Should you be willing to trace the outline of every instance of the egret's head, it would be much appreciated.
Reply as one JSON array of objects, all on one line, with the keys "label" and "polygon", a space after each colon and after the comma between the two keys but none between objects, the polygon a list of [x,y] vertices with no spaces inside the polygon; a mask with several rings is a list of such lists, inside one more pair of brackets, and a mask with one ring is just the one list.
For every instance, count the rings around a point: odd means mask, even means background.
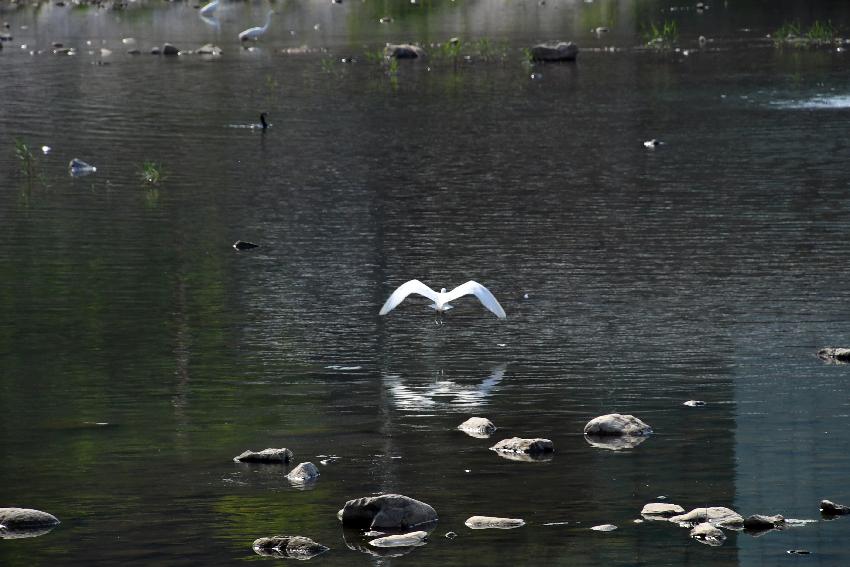
[{"label": "egret's head", "polygon": [[446,288],[441,288],[441,289],[440,293],[443,294],[447,293],[446,292]]}]

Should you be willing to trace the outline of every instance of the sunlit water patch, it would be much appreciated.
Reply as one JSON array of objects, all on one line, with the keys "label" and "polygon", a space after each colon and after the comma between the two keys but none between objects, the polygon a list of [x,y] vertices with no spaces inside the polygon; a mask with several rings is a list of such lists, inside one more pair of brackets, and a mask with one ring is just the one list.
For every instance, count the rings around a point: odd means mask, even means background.
[{"label": "sunlit water patch", "polygon": [[846,109],[850,108],[850,95],[837,95],[835,96],[816,96],[808,99],[779,101],[773,102],[772,105],[777,108],[786,109],[818,110],[821,109]]}]

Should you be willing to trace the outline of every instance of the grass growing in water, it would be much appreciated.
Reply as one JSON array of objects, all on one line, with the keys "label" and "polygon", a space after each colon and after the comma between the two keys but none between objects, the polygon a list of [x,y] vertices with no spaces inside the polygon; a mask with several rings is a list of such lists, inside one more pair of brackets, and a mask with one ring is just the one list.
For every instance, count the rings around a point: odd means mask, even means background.
[{"label": "grass growing in water", "polygon": [[665,21],[659,26],[654,22],[650,22],[649,28],[645,30],[643,34],[645,39],[649,45],[664,47],[669,47],[677,41],[679,36],[678,25],[675,20]]},{"label": "grass growing in water", "polygon": [[831,44],[838,37],[838,33],[831,21],[822,22],[816,19],[809,28],[805,32],[799,22],[784,22],[772,35],[773,39],[778,43],[783,43],[787,42],[802,45]]},{"label": "grass growing in water", "polygon": [[165,177],[164,171],[161,164],[150,161],[145,161],[142,165],[140,171],[140,177],[145,184],[152,185],[156,185],[163,181]]},{"label": "grass growing in water", "polygon": [[21,173],[26,177],[28,181],[32,181],[38,175],[37,166],[34,154],[26,143],[22,140],[18,138],[14,138],[15,150],[15,154],[19,162]]},{"label": "grass growing in water", "polygon": [[816,20],[806,33],[806,37],[810,40],[816,42],[827,42],[831,43],[836,38],[837,34],[835,29],[830,21],[823,23],[817,20]]},{"label": "grass growing in water", "polygon": [[773,33],[773,38],[777,40],[783,41],[796,38],[800,36],[800,26],[799,22],[784,22],[780,28]]}]

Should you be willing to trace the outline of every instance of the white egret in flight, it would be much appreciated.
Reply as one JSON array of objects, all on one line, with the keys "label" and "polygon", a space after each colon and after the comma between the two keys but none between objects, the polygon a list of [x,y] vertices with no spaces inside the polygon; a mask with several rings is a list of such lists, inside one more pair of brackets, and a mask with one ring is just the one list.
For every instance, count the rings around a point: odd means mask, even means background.
[{"label": "white egret in flight", "polygon": [[271,17],[274,13],[274,11],[269,11],[266,20],[265,25],[261,27],[253,27],[243,31],[238,34],[240,41],[256,40],[266,32],[271,21]]},{"label": "white egret in flight", "polygon": [[409,295],[413,293],[421,295],[434,302],[430,307],[441,313],[453,308],[449,302],[469,294],[475,295],[485,307],[501,319],[507,318],[505,312],[497,300],[487,288],[472,280],[458,286],[448,293],[444,287],[439,293],[417,280],[413,279],[403,284],[396,289],[387,300],[379,312],[380,315],[385,315],[397,306]]},{"label": "white egret in flight", "polygon": [[203,16],[210,16],[215,12],[219,5],[219,0],[214,0],[201,7],[199,13]]}]

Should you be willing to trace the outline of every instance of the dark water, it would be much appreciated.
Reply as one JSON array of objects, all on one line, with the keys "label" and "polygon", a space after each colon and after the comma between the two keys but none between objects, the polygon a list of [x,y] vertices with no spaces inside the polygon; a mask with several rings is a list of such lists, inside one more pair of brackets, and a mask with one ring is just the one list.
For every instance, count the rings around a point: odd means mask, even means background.
[{"label": "dark water", "polygon": [[[423,2],[417,7],[403,2],[281,3],[267,36],[253,51],[237,46],[237,31],[263,22],[265,4],[226,3],[213,28],[189,5],[132,5],[125,11],[50,6],[0,11],[15,39],[0,52],[0,453],[0,506],[34,507],[58,515],[63,524],[39,538],[0,541],[0,563],[7,565],[221,564],[257,560],[249,545],[255,538],[279,533],[304,534],[332,548],[312,562],[331,565],[717,565],[848,564],[849,521],[820,519],[819,499],[850,503],[846,474],[850,459],[848,366],[822,364],[813,354],[824,345],[846,345],[850,328],[850,190],[848,132],[850,81],[847,52],[775,48],[761,38],[787,19],[844,21],[841,3],[715,6],[703,14],[650,2]],[[335,516],[347,499],[395,491],[432,503],[441,518],[429,544],[395,560],[352,551],[369,539],[342,530]],[[712,549],[689,539],[685,530],[660,523],[634,524],[642,506],[662,495],[688,509],[711,504],[817,522],[756,538],[731,531],[724,546]],[[410,299],[384,319],[376,313],[394,287],[415,276],[439,289],[475,279],[490,287],[509,315],[501,322],[467,297],[437,325],[424,300]],[[580,433],[589,418],[614,411],[638,415],[657,432],[634,450],[612,451],[590,446]],[[389,40],[441,41],[462,35],[470,61],[433,56],[425,63],[402,62],[396,74],[366,56]],[[307,491],[289,486],[280,467],[235,465],[233,455],[267,447],[285,447],[321,468],[321,479]],[[508,462],[486,448],[513,435],[553,439],[557,454],[543,463]],[[556,36],[587,46],[575,65],[527,66],[520,48]],[[636,50],[643,24],[672,14],[680,21],[682,54]],[[218,59],[152,57],[144,52],[168,39],[186,50],[213,40],[225,50]],[[521,517],[529,525],[510,531],[471,531],[462,524],[471,514]],[[490,440],[473,439],[453,429],[471,415],[487,415],[500,429]],[[34,147],[40,179],[27,181],[14,157],[15,136]],[[162,163],[166,179],[150,187],[138,175],[144,161]],[[95,175],[71,179],[66,164],[74,156],[98,166]],[[263,109],[275,124],[266,134],[247,127]],[[52,40],[78,48],[75,57],[50,54]],[[130,57],[120,39],[131,35],[144,54]],[[262,245],[240,254],[230,247],[238,238]],[[587,530],[605,522],[620,526],[608,534]],[[303,44],[314,50],[299,56],[280,52]],[[613,30],[601,40],[588,31],[604,24]],[[666,144],[650,151],[641,143],[652,137]],[[685,408],[688,399],[706,400],[705,408]],[[787,549],[808,549],[809,557],[787,556]]]}]

